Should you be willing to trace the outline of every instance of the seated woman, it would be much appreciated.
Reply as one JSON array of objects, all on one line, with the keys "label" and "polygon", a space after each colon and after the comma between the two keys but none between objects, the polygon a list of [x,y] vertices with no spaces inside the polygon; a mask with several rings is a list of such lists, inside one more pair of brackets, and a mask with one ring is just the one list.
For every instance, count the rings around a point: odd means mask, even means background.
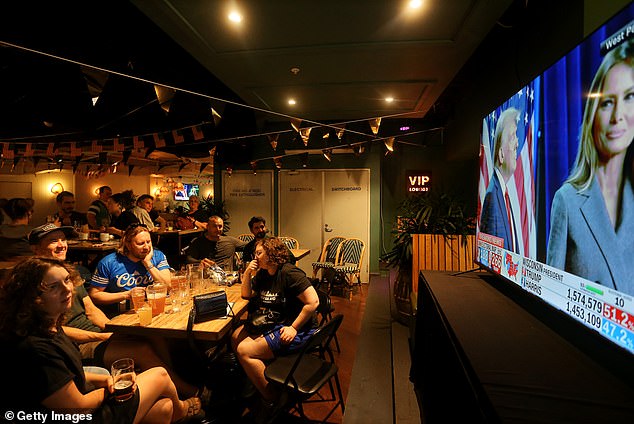
[{"label": "seated woman", "polygon": [[263,334],[249,334],[244,326],[239,327],[232,336],[232,345],[244,370],[265,401],[269,403],[275,401],[278,395],[268,383],[264,375],[265,365],[263,361],[272,359],[277,355],[290,352],[301,347],[315,330],[314,314],[319,304],[318,296],[310,281],[302,270],[288,262],[288,250],[282,241],[276,237],[262,239],[256,243],[255,259],[249,263],[243,275],[241,290],[242,297],[250,299],[256,307],[268,309],[279,314],[278,324]]},{"label": "seated woman", "polygon": [[[1,397],[0,406],[5,410],[56,412],[62,414],[80,413],[91,414],[92,422],[105,423],[173,422],[200,412],[200,398],[191,398],[185,401],[179,400],[174,384],[165,370],[159,367],[150,369],[136,376],[133,399],[123,402],[116,401],[113,396],[113,381],[110,376],[83,372],[79,351],[66,335],[62,327],[63,319],[72,302],[73,280],[70,267],[58,259],[36,257],[27,259],[17,265],[0,289],[0,359],[3,364],[12,364],[6,367],[4,377],[11,381],[11,388]],[[91,391],[86,390],[86,382],[97,388]]]},{"label": "seated woman", "polygon": [[200,201],[198,195],[190,195],[188,202],[189,209],[185,214],[184,212],[184,217],[191,221],[194,227],[205,229],[207,228],[207,222],[209,217],[206,211],[200,208]]}]

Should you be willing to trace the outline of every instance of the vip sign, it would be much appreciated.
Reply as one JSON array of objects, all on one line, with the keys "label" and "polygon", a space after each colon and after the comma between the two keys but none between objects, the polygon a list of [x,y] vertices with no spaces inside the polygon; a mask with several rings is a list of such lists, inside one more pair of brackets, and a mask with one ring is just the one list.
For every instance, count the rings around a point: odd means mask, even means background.
[{"label": "vip sign", "polygon": [[407,192],[413,193],[424,192],[429,192],[431,187],[431,172],[425,171],[407,171]]}]

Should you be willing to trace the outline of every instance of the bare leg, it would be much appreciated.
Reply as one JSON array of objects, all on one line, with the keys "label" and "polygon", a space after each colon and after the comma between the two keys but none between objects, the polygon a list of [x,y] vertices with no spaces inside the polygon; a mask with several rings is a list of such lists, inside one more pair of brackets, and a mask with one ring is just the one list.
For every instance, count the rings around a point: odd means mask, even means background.
[{"label": "bare leg", "polygon": [[187,402],[180,400],[174,385],[165,369],[159,367],[150,369],[138,375],[136,381],[140,396],[139,406],[135,418],[134,423],[146,422],[159,423],[167,423],[177,421],[186,415],[188,406]]},{"label": "bare leg", "polygon": [[132,357],[138,367],[142,370],[147,370],[154,367],[161,367],[165,368],[175,385],[180,395],[184,398],[188,398],[195,395],[197,391],[196,387],[186,382],[161,359],[157,354],[153,346],[143,339],[137,340],[133,340],[126,338],[112,338],[105,351],[103,362],[108,369],[115,360],[125,357]]},{"label": "bare leg", "polygon": [[276,393],[270,386],[264,375],[265,365],[263,361],[274,358],[274,355],[263,336],[259,336],[255,338],[248,335],[242,326],[232,337],[232,344],[239,360],[246,374],[265,400],[271,401],[276,398]]}]

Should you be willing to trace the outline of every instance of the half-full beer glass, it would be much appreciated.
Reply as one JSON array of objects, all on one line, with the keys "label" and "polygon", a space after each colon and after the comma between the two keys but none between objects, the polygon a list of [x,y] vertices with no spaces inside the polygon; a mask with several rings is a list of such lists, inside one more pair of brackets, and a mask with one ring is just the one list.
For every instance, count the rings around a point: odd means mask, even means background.
[{"label": "half-full beer glass", "polygon": [[134,360],[131,358],[122,358],[112,363],[111,370],[111,375],[113,379],[114,392],[114,396],[117,401],[122,402],[129,400],[134,395],[134,387],[136,375],[134,369]]}]

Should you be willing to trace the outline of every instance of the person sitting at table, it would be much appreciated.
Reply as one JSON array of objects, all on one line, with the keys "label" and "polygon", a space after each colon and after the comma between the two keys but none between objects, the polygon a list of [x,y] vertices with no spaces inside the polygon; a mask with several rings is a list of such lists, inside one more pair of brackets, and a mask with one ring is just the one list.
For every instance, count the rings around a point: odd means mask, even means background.
[{"label": "person sitting at table", "polygon": [[99,198],[93,201],[90,205],[86,214],[87,221],[91,229],[103,231],[110,225],[111,218],[107,206],[107,201],[112,195],[112,189],[108,186],[102,186],[98,188]]},{"label": "person sitting at table", "polygon": [[207,212],[200,208],[200,201],[198,195],[191,195],[188,200],[189,210],[185,213],[185,217],[191,221],[195,227],[205,229],[207,228],[208,216]]},{"label": "person sitting at table", "polygon": [[154,198],[148,194],[143,194],[137,199],[135,207],[131,211],[138,219],[140,223],[145,225],[150,231],[155,231],[154,220],[150,217],[150,213],[153,209],[153,202]]},{"label": "person sitting at table", "polygon": [[[67,226],[63,226],[59,227],[52,223],[48,223],[34,228],[29,234],[28,241],[30,246],[31,254],[47,257],[51,257],[65,261],[67,260],[68,247],[67,238],[77,237],[77,234],[73,227]],[[90,279],[92,274],[89,269],[82,265],[76,264],[74,267],[83,280]]]},{"label": "person sitting at table", "polygon": [[[69,413],[90,413],[93,423],[171,422],[201,413],[201,401],[196,396],[181,402],[174,385],[165,369],[160,367],[152,368],[136,375],[132,398],[124,402],[117,401],[114,397],[113,379],[110,375],[95,374],[84,371],[79,352],[62,328],[64,316],[71,306],[73,285],[72,270],[62,261],[50,258],[29,258],[15,266],[6,282],[0,288],[0,361],[4,364],[3,377],[9,385],[1,397],[0,406],[3,410],[40,411],[55,411],[65,416]],[[97,389],[87,390],[87,382]]]},{"label": "person sitting at table", "polygon": [[82,225],[88,224],[86,214],[76,211],[75,210],[75,199],[74,194],[68,191],[63,191],[57,195],[56,200],[58,211],[53,217],[54,219],[54,223],[59,226],[63,225],[66,226],[75,226],[75,224]]},{"label": "person sitting at table", "polygon": [[33,228],[30,223],[33,212],[34,200],[29,198],[12,198],[2,205],[2,210],[10,219],[9,223],[0,224],[0,260],[6,261],[15,259],[26,256],[31,256],[31,252],[27,238],[29,233]]},{"label": "person sitting at table", "polygon": [[206,231],[200,236],[194,239],[187,248],[187,263],[199,263],[204,266],[210,266],[217,265],[226,270],[232,270],[233,263],[236,250],[242,250],[246,243],[234,237],[223,235],[224,222],[220,216],[213,216],[209,218]]},{"label": "person sitting at table", "polygon": [[[197,393],[197,388],[185,381],[166,365],[167,361],[162,358],[170,358],[165,345],[160,349],[156,349],[163,340],[155,340],[151,343],[139,338],[133,340],[119,336],[118,337],[104,331],[108,318],[92,301],[83,285],[84,275],[79,270],[80,266],[75,266],[80,277],[76,283],[73,293],[73,302],[69,312],[66,316],[63,327],[65,333],[73,341],[78,344],[82,359],[90,362],[98,366],[109,368],[114,361],[123,357],[132,357],[139,368],[144,370],[158,366],[166,368],[181,395],[189,397]],[[53,224],[46,224],[36,228],[31,232],[29,240],[34,253],[39,256],[57,259],[66,261],[67,246],[66,237],[74,233],[73,227],[58,227]],[[157,354],[157,350],[162,350],[162,355]]]},{"label": "person sitting at table", "polygon": [[[268,237],[269,230],[266,227],[266,220],[261,216],[253,216],[248,223],[249,228],[254,237],[254,239],[250,241],[244,246],[243,253],[243,263],[246,264],[255,258],[255,246],[258,241]],[[296,264],[296,259],[292,252],[289,250],[289,263]]]},{"label": "person sitting at table", "polygon": [[248,265],[242,277],[241,294],[243,298],[250,300],[250,310],[256,308],[275,313],[279,318],[275,326],[262,334],[249,334],[245,326],[240,327],[232,334],[232,346],[246,374],[264,399],[265,410],[273,407],[279,395],[264,377],[265,361],[272,359],[280,354],[291,352],[301,347],[316,329],[315,312],[319,304],[319,298],[309,279],[303,271],[294,265],[288,263],[288,249],[278,237],[260,239],[256,244],[255,257]]},{"label": "person sitting at table", "polygon": [[164,254],[160,251],[153,248],[149,229],[144,224],[133,224],[125,232],[121,240],[121,244],[119,249],[101,259],[91,280],[90,296],[95,304],[108,306],[104,308],[107,315],[111,316],[118,313],[117,303],[130,299],[130,290],[137,286],[145,286],[156,283],[162,283],[169,286],[171,278],[170,267]]},{"label": "person sitting at table", "polygon": [[113,194],[107,201],[107,207],[111,217],[110,225],[107,229],[107,232],[114,235],[118,238],[122,237],[128,227],[133,224],[138,224],[139,220],[129,209],[133,209],[133,195],[131,190],[120,193]]}]

